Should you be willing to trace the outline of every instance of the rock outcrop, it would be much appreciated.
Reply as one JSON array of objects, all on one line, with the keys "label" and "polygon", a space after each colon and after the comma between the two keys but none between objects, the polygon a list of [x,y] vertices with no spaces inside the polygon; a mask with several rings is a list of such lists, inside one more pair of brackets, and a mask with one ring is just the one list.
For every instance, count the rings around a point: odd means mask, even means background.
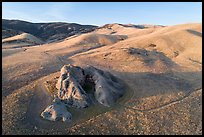
[{"label": "rock outcrop", "polygon": [[[57,90],[58,88],[58,93],[56,98],[51,105],[52,106],[47,107],[41,114],[42,117],[49,120],[54,121],[61,119],[63,120],[61,121],[70,121],[72,116],[71,115],[68,111],[69,106],[70,107],[78,109],[81,108],[85,108],[89,106],[95,101],[92,100],[95,100],[101,104],[105,106],[109,107],[116,102],[118,98],[119,98],[123,95],[125,91],[125,87],[123,83],[118,79],[112,75],[108,72],[105,72],[94,67],[90,66],[87,67],[83,69],[81,67],[70,65],[66,65],[61,68],[61,74],[56,85]],[[85,91],[86,90],[82,87],[87,87],[88,84],[91,88]],[[93,89],[92,91],[88,91],[88,90]]]},{"label": "rock outcrop", "polygon": [[72,118],[71,112],[70,114],[67,110],[67,108],[63,102],[61,102],[61,100],[57,98],[56,97],[53,101],[53,103],[44,110],[41,114],[42,117],[48,120],[53,121],[61,120],[65,122],[66,120],[66,122],[70,122]]},{"label": "rock outcrop", "polygon": [[91,80],[93,81],[95,87],[94,96],[96,100],[100,103],[105,106],[110,106],[114,103],[115,103],[117,99],[123,95],[125,90],[124,89],[124,85],[115,77],[108,72],[105,72],[101,70],[95,68],[91,66],[86,68],[85,69],[85,74],[91,76]]},{"label": "rock outcrop", "polygon": [[84,71],[82,68],[73,66],[71,65],[66,65],[62,67],[61,71],[61,75],[56,86],[56,87],[58,90],[58,97],[62,100],[69,106],[79,108],[83,108],[87,107],[90,103],[89,98],[84,90],[83,91],[82,85],[84,84],[85,80],[85,76]]}]

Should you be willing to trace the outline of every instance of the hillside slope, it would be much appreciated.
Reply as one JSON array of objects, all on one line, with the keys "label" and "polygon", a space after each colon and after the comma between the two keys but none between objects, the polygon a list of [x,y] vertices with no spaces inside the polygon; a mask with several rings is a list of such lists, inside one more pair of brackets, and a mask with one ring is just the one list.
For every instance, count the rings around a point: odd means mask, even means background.
[{"label": "hillside slope", "polygon": [[[40,46],[36,46],[14,49],[6,49],[2,50],[3,56],[2,61],[2,134],[103,134],[130,134],[139,135],[143,134],[148,135],[169,134],[171,135],[202,134],[202,24],[197,23],[193,24],[183,24],[174,26],[141,28],[117,26],[113,29],[118,32],[111,34],[106,27],[103,32],[99,29],[85,34],[80,34],[67,37],[63,40],[52,43],[47,43]],[[70,64],[82,67],[85,67],[90,65],[102,70],[107,71],[124,82],[128,86],[125,90],[125,95],[113,107],[101,109],[97,106],[87,109],[73,111],[73,123],[69,124],[59,122],[51,123],[40,118],[39,115],[52,100],[51,92],[57,92],[46,87],[55,87],[55,82],[60,76],[60,68],[66,64]]]},{"label": "hillside slope", "polygon": [[[45,41],[50,42],[63,39],[69,36],[71,36],[80,33],[84,33],[89,32],[95,29],[98,26],[86,25],[82,25],[74,23],[64,23],[60,22],[52,23],[34,23],[18,20],[10,20],[2,19],[2,38],[7,38],[11,36],[13,36],[22,32],[28,33],[40,38]],[[12,34],[8,33],[11,29],[13,32]]]}]

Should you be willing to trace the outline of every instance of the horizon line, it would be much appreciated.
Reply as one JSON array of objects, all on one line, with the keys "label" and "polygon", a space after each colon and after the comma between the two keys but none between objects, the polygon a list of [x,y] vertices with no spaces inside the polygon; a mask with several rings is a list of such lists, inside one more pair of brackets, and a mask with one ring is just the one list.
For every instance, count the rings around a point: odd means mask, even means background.
[{"label": "horizon line", "polygon": [[116,24],[129,25],[127,24],[136,25],[147,25],[162,26],[172,26],[176,25],[189,24],[202,24],[202,22],[192,22],[182,23],[170,25],[158,24],[154,24],[146,23],[140,24],[126,23],[120,23],[116,22],[108,23],[102,25],[90,24],[83,24],[76,22],[59,21],[51,21],[39,22],[41,21],[37,22],[29,21],[28,20],[14,19],[2,18],[2,20],[8,20],[13,21],[11,20],[16,21],[22,21],[30,23],[64,23],[71,24],[86,25],[90,25],[99,27],[110,24]]}]

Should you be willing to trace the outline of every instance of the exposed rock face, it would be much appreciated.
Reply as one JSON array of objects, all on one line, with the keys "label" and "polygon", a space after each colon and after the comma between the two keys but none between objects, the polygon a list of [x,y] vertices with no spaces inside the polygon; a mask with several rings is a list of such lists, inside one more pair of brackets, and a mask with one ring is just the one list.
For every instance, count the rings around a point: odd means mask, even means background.
[{"label": "exposed rock face", "polygon": [[107,72],[104,72],[95,68],[91,66],[86,68],[85,69],[85,74],[92,76],[92,79],[95,85],[95,90],[94,95],[96,100],[100,103],[105,106],[110,106],[114,103],[115,103],[117,99],[123,95],[125,90],[124,89],[124,85],[118,80],[114,76]]},{"label": "exposed rock face", "polygon": [[44,110],[41,114],[42,117],[48,120],[53,121],[61,120],[65,122],[66,120],[66,122],[70,122],[72,117],[71,112],[70,114],[67,110],[67,108],[63,102],[61,102],[61,100],[57,98],[56,97],[53,101],[53,103]]},{"label": "exposed rock face", "polygon": [[[67,107],[71,107],[79,109],[80,108],[84,108],[89,106],[93,103],[93,99],[97,101],[101,104],[108,107],[115,103],[119,97],[120,98],[124,93],[124,84],[122,83],[116,78],[108,72],[104,72],[91,66],[89,66],[83,69],[80,67],[75,66],[71,65],[66,65],[61,68],[61,74],[56,85],[57,90],[58,88],[58,93],[57,97],[50,106],[45,109],[46,110],[42,112],[41,116],[46,119],[53,121],[55,121],[61,118],[62,118],[63,121],[70,121],[71,117],[71,115],[66,108]],[[88,83],[94,91],[91,93],[86,93],[86,91],[81,87],[85,87]],[[93,94],[94,99],[90,97],[93,97],[89,94]]]},{"label": "exposed rock face", "polygon": [[65,65],[67,66],[63,66],[61,70],[61,75],[56,86],[56,87],[58,90],[58,97],[66,103],[67,105],[78,108],[83,108],[87,107],[90,103],[89,98],[84,90],[83,91],[82,85],[84,84],[85,78],[84,70],[82,68],[73,66],[71,65]]}]

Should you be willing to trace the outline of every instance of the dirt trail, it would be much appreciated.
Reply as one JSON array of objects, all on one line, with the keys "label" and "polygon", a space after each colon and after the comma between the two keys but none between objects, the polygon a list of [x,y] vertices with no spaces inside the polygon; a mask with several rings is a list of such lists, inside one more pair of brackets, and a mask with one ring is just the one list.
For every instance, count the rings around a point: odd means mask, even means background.
[{"label": "dirt trail", "polygon": [[50,93],[47,92],[46,87],[41,83],[44,81],[39,81],[39,82],[35,88],[35,93],[32,98],[27,112],[26,115],[26,121],[32,125],[39,128],[44,129],[55,129],[59,130],[61,129],[63,130],[70,126],[70,124],[68,124],[60,122],[54,122],[48,121],[40,117],[41,112],[49,105],[50,105],[53,99],[53,98]]},{"label": "dirt trail", "polygon": [[158,110],[163,108],[166,107],[170,106],[170,105],[178,103],[183,100],[189,97],[191,94],[192,93],[196,91],[202,90],[202,88],[197,88],[193,90],[194,91],[189,92],[184,96],[180,98],[169,102],[154,108],[146,109],[143,110],[130,107],[126,105],[120,104],[118,105],[122,105],[120,106],[124,107],[128,109],[130,109],[140,112],[145,112]]}]

